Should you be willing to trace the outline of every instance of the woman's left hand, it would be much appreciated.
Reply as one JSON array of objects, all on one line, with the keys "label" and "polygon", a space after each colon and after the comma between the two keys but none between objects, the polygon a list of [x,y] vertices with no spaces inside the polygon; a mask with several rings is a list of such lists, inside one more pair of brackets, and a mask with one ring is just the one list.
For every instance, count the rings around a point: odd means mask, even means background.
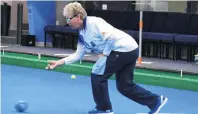
[{"label": "woman's left hand", "polygon": [[44,69],[48,69],[51,70],[55,68],[56,66],[57,68],[57,62],[59,61],[50,60],[46,61],[48,62],[48,64],[46,68]]}]

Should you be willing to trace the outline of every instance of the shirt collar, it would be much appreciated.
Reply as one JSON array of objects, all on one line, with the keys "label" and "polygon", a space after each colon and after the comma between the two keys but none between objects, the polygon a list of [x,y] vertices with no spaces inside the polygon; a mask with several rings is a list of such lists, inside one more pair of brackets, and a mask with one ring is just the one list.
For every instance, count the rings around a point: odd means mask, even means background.
[{"label": "shirt collar", "polygon": [[86,24],[87,18],[86,16],[83,20],[83,28],[85,29],[86,28]]}]

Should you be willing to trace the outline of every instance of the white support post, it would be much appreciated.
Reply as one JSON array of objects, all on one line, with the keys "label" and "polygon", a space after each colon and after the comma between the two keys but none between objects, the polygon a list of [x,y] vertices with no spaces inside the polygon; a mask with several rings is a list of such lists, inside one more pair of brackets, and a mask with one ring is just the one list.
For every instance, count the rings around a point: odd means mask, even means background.
[{"label": "white support post", "polygon": [[4,54],[4,48],[3,50],[3,56]]},{"label": "white support post", "polygon": [[143,25],[143,12],[141,9],[140,13],[140,17],[139,26],[139,51],[138,64],[141,64],[142,62],[142,39]]},{"label": "white support post", "polygon": [[38,54],[38,58],[40,61],[41,57],[41,54],[39,52]]}]

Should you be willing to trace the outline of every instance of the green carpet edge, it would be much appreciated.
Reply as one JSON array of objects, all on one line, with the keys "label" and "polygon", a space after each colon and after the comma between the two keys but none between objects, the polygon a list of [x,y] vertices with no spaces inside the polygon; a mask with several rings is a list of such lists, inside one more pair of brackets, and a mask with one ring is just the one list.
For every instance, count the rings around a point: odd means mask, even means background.
[{"label": "green carpet edge", "polygon": [[[198,80],[194,80],[186,79],[178,77],[179,78],[174,78],[163,76],[159,76],[149,75],[145,73],[135,72],[135,77],[134,81],[137,83],[144,84],[152,85],[165,87],[178,89],[194,91],[198,91]],[[6,55],[7,56],[1,56],[1,64],[4,64],[18,66],[38,69],[45,70],[46,64],[47,66],[47,60],[31,59],[23,57],[14,57]],[[74,64],[70,64],[72,65],[65,65],[58,67],[52,71],[54,71],[80,75],[89,76],[91,71],[91,67],[89,66]],[[111,79],[115,80],[115,76],[112,76]]]}]

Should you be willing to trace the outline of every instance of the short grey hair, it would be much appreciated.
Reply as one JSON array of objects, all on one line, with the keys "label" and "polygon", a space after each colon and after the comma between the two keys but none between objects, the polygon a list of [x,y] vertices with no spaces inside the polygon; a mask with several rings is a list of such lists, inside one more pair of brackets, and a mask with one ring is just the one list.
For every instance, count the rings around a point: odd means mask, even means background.
[{"label": "short grey hair", "polygon": [[80,3],[76,2],[73,2],[68,4],[64,7],[63,12],[63,16],[67,17],[71,17],[79,14],[81,15],[81,19],[84,19],[87,15],[87,13]]}]

